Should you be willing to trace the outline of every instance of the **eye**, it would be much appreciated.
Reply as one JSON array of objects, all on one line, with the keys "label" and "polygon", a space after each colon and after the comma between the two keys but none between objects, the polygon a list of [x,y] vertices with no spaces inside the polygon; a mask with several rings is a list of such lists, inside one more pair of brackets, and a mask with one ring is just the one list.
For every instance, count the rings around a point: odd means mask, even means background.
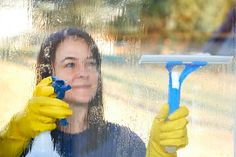
[{"label": "eye", "polygon": [[89,61],[89,65],[96,66],[96,61],[94,59],[93,61]]},{"label": "eye", "polygon": [[86,62],[86,65],[89,66],[96,66],[96,61],[94,60],[90,60]]},{"label": "eye", "polygon": [[88,60],[87,62],[86,60],[85,66],[87,69],[88,70],[96,70],[97,65],[95,60]]},{"label": "eye", "polygon": [[68,62],[65,66],[65,68],[71,68],[75,67],[75,63],[71,62],[69,64]]}]

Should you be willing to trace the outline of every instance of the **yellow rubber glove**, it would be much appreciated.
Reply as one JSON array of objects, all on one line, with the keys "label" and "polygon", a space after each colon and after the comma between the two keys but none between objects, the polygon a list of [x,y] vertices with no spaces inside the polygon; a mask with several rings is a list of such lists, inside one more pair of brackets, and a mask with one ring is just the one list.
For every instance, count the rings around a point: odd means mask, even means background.
[{"label": "yellow rubber glove", "polygon": [[58,119],[65,118],[71,115],[72,111],[67,103],[59,99],[55,98],[56,96],[54,92],[54,88],[51,86],[52,82],[52,77],[47,77],[40,82],[36,87],[34,91],[33,96],[28,102],[25,109],[21,112],[16,114],[11,120],[5,129],[0,132],[0,157],[16,157],[20,155],[27,146],[30,140],[40,133],[46,131],[52,130],[56,128],[56,120]]},{"label": "yellow rubber glove", "polygon": [[189,112],[187,108],[184,106],[182,106],[173,113],[168,117],[169,110],[169,106],[170,105],[167,104],[163,105],[160,111],[159,115],[156,116],[153,122],[150,134],[149,141],[146,154],[146,157],[176,157],[178,153],[170,153],[166,152],[165,148],[171,146],[175,147],[178,149],[187,145],[188,143],[187,130],[186,126],[188,122],[186,118],[187,117]]}]

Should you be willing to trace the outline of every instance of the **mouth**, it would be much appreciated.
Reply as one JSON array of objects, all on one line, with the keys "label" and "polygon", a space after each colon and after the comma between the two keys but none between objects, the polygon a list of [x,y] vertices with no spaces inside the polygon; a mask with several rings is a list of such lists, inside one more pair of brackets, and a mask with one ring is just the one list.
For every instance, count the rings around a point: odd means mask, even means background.
[{"label": "mouth", "polygon": [[83,89],[87,89],[91,88],[91,85],[75,85],[73,86],[72,87],[72,88]]}]

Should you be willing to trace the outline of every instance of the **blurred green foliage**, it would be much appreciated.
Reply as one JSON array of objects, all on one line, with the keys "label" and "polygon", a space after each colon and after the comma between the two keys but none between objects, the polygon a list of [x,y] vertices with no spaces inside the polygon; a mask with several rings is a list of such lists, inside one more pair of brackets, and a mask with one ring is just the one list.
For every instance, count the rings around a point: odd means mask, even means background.
[{"label": "blurred green foliage", "polygon": [[207,0],[209,1],[201,0],[196,1],[194,0],[120,0],[122,1],[114,0],[103,0],[99,1],[93,0],[67,0],[51,1],[35,0],[33,6],[33,24],[38,30],[43,32],[47,31],[56,30],[59,28],[71,26],[100,30],[119,39],[123,36],[139,37],[148,33],[155,31],[159,32],[164,38],[168,38],[174,32],[178,34],[179,32],[188,33],[188,39],[197,38],[202,37],[195,34],[200,33],[210,33],[219,27],[227,13],[236,3],[231,0]]},{"label": "blurred green foliage", "polygon": [[[13,51],[0,51],[1,56],[7,56],[8,52],[19,52],[19,50],[26,52],[30,52],[35,51],[35,47],[41,43],[43,38],[47,33],[66,27],[77,27],[84,28],[92,33],[93,32],[103,34],[103,37],[118,42],[126,41],[157,42],[161,44],[165,43],[167,40],[189,42],[202,43],[206,41],[211,35],[221,24],[227,14],[236,4],[233,0],[177,0],[98,0],[52,0],[48,1],[42,0],[36,0],[32,1],[28,0],[28,4],[31,11],[33,29],[36,31],[32,34],[24,34],[12,39],[15,42],[19,41],[24,42],[23,46],[11,48],[12,49],[17,49]],[[7,44],[12,46],[12,41],[4,38],[2,43],[10,42]],[[0,49],[9,49],[3,44]]]}]

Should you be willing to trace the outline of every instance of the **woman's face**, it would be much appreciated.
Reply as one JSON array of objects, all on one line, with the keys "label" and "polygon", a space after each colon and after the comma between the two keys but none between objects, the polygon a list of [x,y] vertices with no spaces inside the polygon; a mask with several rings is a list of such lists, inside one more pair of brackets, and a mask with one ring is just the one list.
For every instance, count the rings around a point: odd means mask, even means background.
[{"label": "woman's face", "polygon": [[66,92],[64,100],[69,103],[76,104],[81,104],[87,103],[95,96],[97,88],[99,74],[96,67],[96,61],[93,57],[89,47],[84,40],[79,38],[77,39],[70,38],[66,38],[57,48],[56,53],[54,65],[54,70],[53,74],[63,80],[73,88]]}]

